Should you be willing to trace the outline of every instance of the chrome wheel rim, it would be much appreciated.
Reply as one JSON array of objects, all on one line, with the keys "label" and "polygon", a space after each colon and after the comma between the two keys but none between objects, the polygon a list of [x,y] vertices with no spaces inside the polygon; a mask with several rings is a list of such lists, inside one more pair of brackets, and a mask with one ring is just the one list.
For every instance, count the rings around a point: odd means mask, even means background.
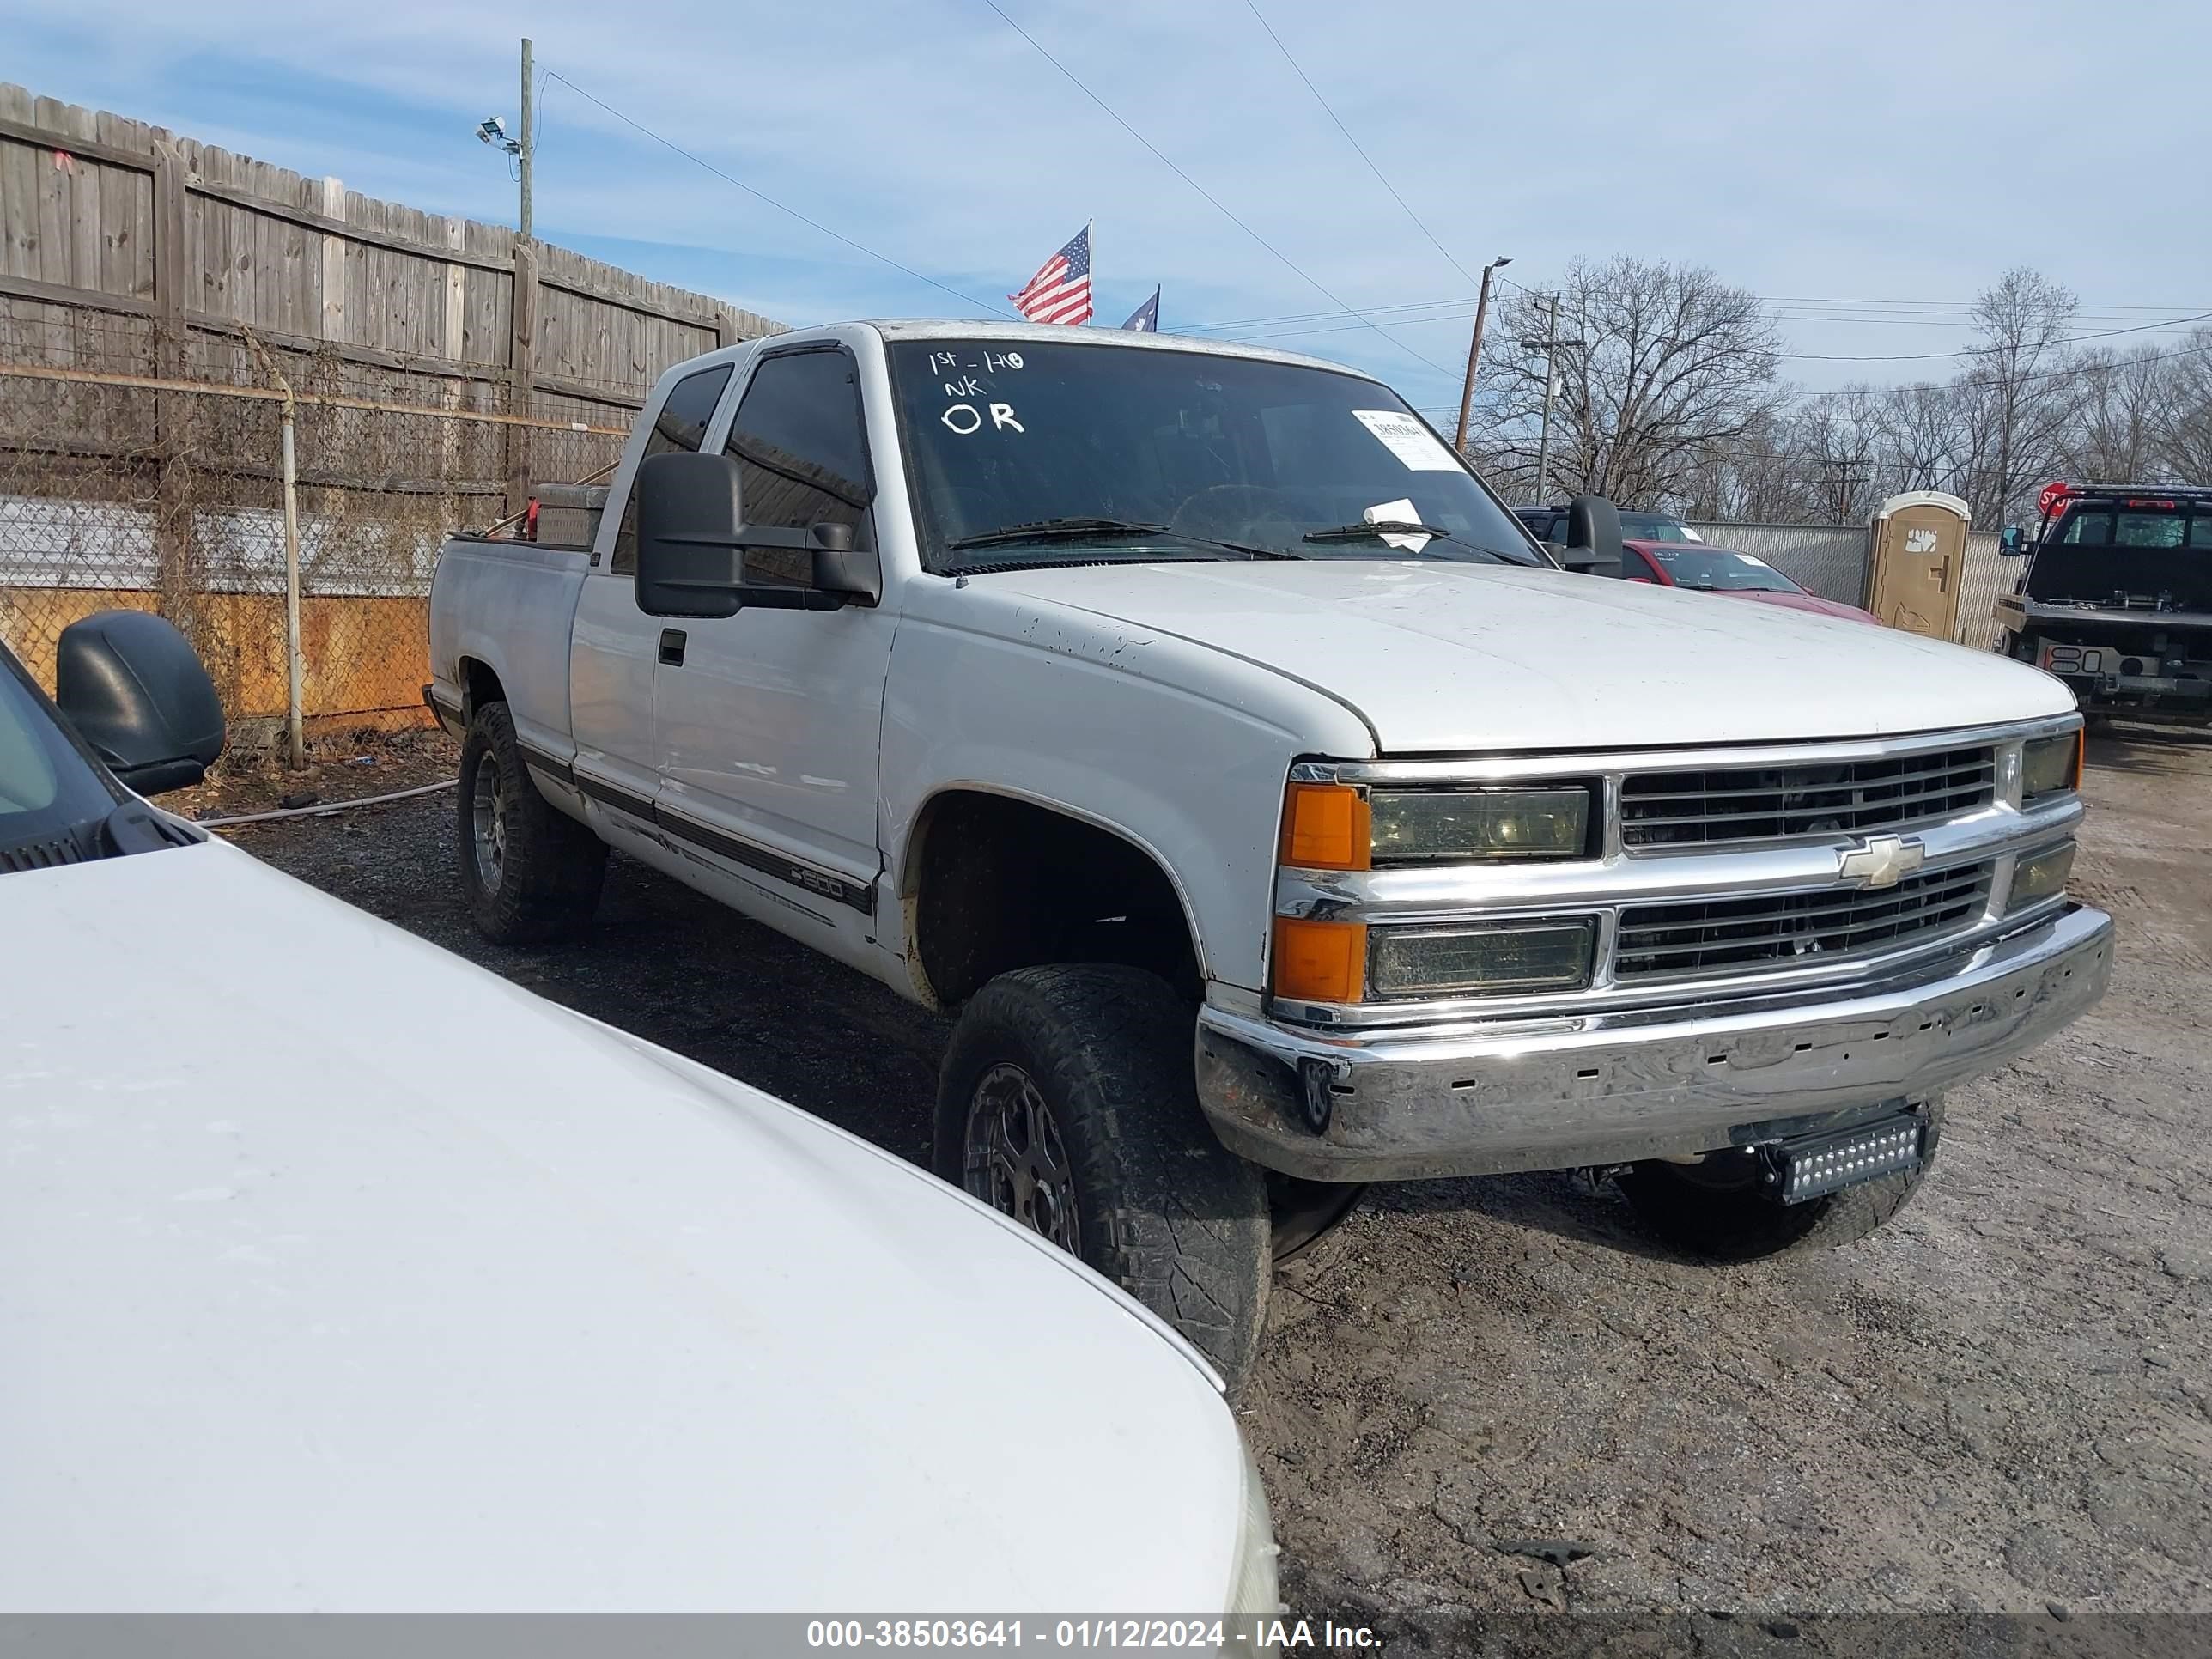
[{"label": "chrome wheel rim", "polygon": [[1081,1244],[1072,1166],[1053,1111],[1030,1076],[1019,1066],[1004,1062],[990,1068],[975,1086],[968,1110],[964,1162],[966,1190],[1073,1254],[1080,1254]]},{"label": "chrome wheel rim", "polygon": [[506,836],[506,798],[496,763],[488,755],[479,764],[475,775],[471,801],[472,852],[480,884],[488,892],[495,892],[500,886],[503,868]]}]

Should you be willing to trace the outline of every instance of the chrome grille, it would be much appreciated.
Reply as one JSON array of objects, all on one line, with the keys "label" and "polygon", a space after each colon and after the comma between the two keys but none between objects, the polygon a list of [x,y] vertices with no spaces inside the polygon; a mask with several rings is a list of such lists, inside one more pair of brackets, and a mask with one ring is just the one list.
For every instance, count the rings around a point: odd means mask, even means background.
[{"label": "chrome grille", "polygon": [[1623,983],[1678,977],[1713,975],[1774,966],[1815,967],[1881,952],[1974,923],[1984,914],[1991,880],[1992,864],[1984,862],[1910,876],[1886,890],[1842,889],[1741,899],[1630,907],[1621,912],[1615,955],[1615,979]]},{"label": "chrome grille", "polygon": [[1982,744],[1890,757],[1759,768],[1736,768],[1630,775],[1621,781],[1622,842],[1630,848],[1707,845],[1889,830],[1944,821],[1988,805],[1996,799],[1996,748]]}]

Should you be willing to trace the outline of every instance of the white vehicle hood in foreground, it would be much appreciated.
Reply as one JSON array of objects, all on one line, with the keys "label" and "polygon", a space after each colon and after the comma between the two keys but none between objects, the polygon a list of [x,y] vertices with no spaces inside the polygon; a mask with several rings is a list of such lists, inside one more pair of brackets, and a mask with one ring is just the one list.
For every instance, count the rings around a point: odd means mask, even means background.
[{"label": "white vehicle hood in foreground", "polygon": [[754,1091],[572,1014],[216,843],[0,878],[0,1603],[13,1611],[1214,1611],[1228,1595],[1242,1485],[1235,1425],[1207,1373],[1130,1302],[1047,1246],[896,1159]]},{"label": "white vehicle hood in foreground", "polygon": [[1293,562],[1103,565],[982,574],[973,582],[1194,641],[1317,686],[1362,714],[1386,754],[1628,747],[1881,736],[2070,713],[2074,701],[2062,682],[2021,664],[1907,634],[1696,592],[1546,570],[1445,562],[1316,560]]}]

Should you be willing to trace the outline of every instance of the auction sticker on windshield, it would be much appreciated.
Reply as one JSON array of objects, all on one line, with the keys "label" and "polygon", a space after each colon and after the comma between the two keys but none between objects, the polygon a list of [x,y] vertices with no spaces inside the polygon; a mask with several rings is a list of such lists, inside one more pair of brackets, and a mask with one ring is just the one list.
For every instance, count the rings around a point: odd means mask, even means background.
[{"label": "auction sticker on windshield", "polygon": [[1416,418],[1401,411],[1354,410],[1351,413],[1410,471],[1459,471],[1461,465],[1448,449]]}]

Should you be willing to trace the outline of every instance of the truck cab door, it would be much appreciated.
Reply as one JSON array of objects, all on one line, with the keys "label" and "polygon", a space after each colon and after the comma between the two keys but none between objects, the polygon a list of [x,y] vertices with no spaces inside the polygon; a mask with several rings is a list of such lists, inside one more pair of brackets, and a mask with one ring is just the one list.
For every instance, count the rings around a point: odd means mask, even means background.
[{"label": "truck cab door", "polygon": [[[726,618],[664,619],[656,653],[653,719],[659,756],[658,821],[660,831],[725,878],[716,884],[740,908],[804,912],[852,944],[872,939],[879,857],[877,828],[879,732],[895,617],[887,608],[852,605],[828,611],[748,605]],[[873,546],[872,477],[855,361],[843,347],[825,342],[762,354],[740,395],[724,447],[739,465],[742,513],[748,526],[802,529],[827,522],[851,526],[856,548]],[[756,549],[744,556],[747,583],[807,582],[799,554]]]},{"label": "truck cab door", "polygon": [[629,459],[619,520],[602,526],[578,603],[570,645],[570,721],[575,744],[574,768],[576,784],[611,832],[635,836],[649,832],[659,783],[659,753],[653,725],[654,678],[663,622],[640,609],[635,587],[635,468],[648,455],[701,448],[733,375],[734,364],[724,362],[699,369],[675,382]]}]

